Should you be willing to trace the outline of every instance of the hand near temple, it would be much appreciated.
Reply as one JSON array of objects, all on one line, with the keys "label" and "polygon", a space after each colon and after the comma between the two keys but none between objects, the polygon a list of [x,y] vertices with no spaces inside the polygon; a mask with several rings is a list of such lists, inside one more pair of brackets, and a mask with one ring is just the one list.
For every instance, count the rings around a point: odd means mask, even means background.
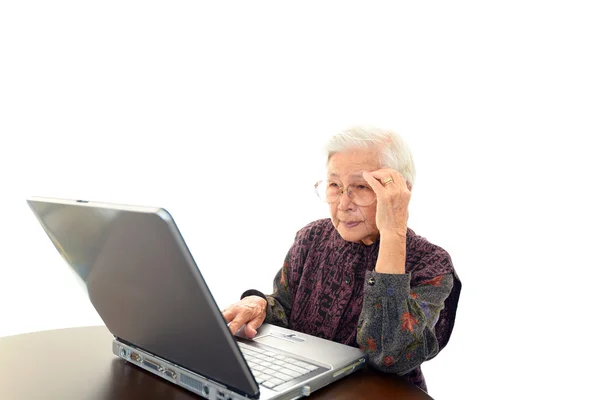
[{"label": "hand near temple", "polygon": [[222,312],[222,314],[226,321],[232,334],[236,334],[242,327],[245,324],[244,334],[251,339],[256,335],[258,329],[262,324],[266,317],[266,308],[267,304],[266,300],[258,296],[248,296],[230,306]]},{"label": "hand near temple", "polygon": [[384,168],[371,172],[364,172],[363,176],[376,194],[377,200],[376,225],[383,238],[388,235],[406,237],[408,214],[408,206],[411,196],[410,188],[401,174],[393,169],[388,168]]}]

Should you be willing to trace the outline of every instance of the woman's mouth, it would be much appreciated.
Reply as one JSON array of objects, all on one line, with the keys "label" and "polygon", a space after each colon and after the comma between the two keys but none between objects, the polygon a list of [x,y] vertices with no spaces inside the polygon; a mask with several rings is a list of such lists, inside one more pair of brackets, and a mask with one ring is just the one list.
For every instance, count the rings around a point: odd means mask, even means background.
[{"label": "woman's mouth", "polygon": [[353,228],[359,225],[360,223],[360,221],[357,221],[353,222],[343,222],[344,226],[347,228]]}]

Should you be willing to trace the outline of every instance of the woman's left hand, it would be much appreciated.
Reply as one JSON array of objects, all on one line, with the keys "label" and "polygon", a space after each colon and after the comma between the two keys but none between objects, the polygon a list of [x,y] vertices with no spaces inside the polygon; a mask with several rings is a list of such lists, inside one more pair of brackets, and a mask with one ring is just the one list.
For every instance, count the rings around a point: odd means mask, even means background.
[{"label": "woman's left hand", "polygon": [[406,236],[408,215],[408,205],[411,197],[411,193],[403,176],[398,172],[389,168],[385,168],[370,172],[364,172],[363,177],[375,192],[377,200],[376,225],[382,236],[393,235],[398,235],[405,238]]}]

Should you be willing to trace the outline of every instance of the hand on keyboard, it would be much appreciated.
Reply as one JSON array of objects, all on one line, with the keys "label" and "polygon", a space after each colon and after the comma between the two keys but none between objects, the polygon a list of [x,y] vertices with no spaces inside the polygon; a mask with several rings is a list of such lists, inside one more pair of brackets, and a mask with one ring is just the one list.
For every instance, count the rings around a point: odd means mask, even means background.
[{"label": "hand on keyboard", "polygon": [[248,296],[230,306],[221,312],[226,321],[232,334],[236,334],[244,324],[246,325],[244,332],[245,336],[251,339],[256,335],[258,329],[262,324],[266,317],[266,311],[267,301],[258,296]]}]

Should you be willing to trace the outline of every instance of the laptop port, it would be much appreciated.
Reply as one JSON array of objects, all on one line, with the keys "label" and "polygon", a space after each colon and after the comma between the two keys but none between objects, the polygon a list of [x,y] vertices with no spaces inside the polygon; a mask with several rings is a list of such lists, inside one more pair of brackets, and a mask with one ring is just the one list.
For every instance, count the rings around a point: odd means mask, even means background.
[{"label": "laptop port", "polygon": [[152,361],[148,360],[144,360],[142,364],[153,369],[157,371],[159,371],[162,369],[160,365]]},{"label": "laptop port", "polygon": [[137,362],[141,362],[142,361],[142,357],[138,354],[134,352],[131,352],[130,357],[130,359]]},{"label": "laptop port", "polygon": [[168,369],[167,368],[164,372],[167,376],[173,379],[175,379],[177,378],[177,374],[175,372]]},{"label": "laptop port", "polygon": [[209,387],[205,385],[203,388],[203,391],[206,396],[208,396],[210,392],[210,391]]}]

